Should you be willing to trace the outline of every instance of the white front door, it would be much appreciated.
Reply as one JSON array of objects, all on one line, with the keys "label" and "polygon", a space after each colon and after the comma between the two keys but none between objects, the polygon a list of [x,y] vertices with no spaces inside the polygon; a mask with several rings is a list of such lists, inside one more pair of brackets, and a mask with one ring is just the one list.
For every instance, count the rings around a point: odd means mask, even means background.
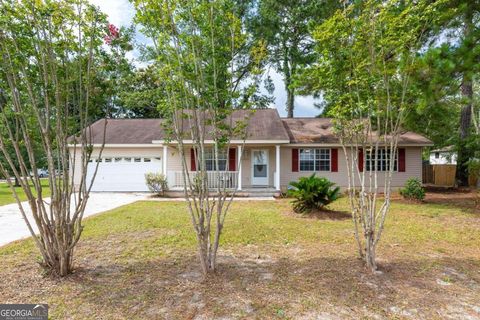
[{"label": "white front door", "polygon": [[252,186],[268,186],[269,182],[268,165],[268,150],[263,149],[259,150],[252,150]]}]

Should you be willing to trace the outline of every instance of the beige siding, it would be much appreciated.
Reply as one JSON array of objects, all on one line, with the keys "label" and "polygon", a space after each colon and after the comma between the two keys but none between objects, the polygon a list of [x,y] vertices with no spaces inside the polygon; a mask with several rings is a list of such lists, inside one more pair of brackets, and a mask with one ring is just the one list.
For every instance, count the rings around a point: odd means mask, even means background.
[{"label": "beige siding", "polygon": [[[247,188],[251,186],[252,166],[252,150],[257,149],[267,149],[269,158],[269,186],[274,186],[274,179],[276,159],[275,158],[276,153],[275,146],[245,146],[242,161],[242,184],[243,188]],[[421,147],[406,147],[406,172],[395,172],[393,177],[392,186],[396,188],[403,186],[408,178],[413,177],[422,179],[422,151]],[[159,157],[163,160],[163,146],[148,148],[122,147],[113,148],[109,147],[105,147],[102,157]],[[310,175],[314,172],[292,172],[292,146],[282,146],[280,150],[281,158],[281,165],[280,184],[284,191],[290,182],[296,180],[300,177]],[[345,157],[342,149],[338,147],[338,172],[317,172],[318,176],[325,177],[334,182],[339,186],[343,188],[347,187],[348,182]],[[182,166],[180,154],[175,147],[169,147],[167,159],[167,171],[182,171]],[[78,185],[80,177],[80,164],[77,160],[75,167],[75,184]],[[187,165],[190,169],[190,148],[185,149]],[[379,173],[379,186],[383,185],[383,175]],[[94,151],[93,157],[98,156],[98,151]],[[159,168],[160,173],[163,168]],[[79,157],[79,151],[76,156]]]},{"label": "beige siding", "polygon": [[[422,147],[405,147],[406,168],[406,172],[394,172],[392,180],[392,187],[397,188],[403,186],[408,178],[413,177],[422,179]],[[314,172],[292,172],[292,147],[281,147],[281,185],[282,189],[286,189],[290,181],[296,181],[299,177],[311,175]],[[316,173],[319,176],[325,177],[345,189],[348,185],[347,167],[345,156],[343,150],[339,147],[338,156],[338,172],[330,172],[320,171]],[[380,187],[384,185],[384,174],[378,174],[378,183]]]}]

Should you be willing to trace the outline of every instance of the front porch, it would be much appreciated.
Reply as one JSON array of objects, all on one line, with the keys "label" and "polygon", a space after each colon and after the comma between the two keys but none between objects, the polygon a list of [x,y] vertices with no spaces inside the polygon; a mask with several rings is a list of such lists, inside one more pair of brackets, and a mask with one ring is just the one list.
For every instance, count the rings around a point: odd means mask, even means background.
[{"label": "front porch", "polygon": [[[281,162],[280,145],[249,145],[244,147],[240,146],[231,147],[227,154],[227,158],[221,161],[226,161],[225,170],[207,171],[207,178],[209,187],[213,191],[219,188],[224,188],[231,191],[236,190],[237,195],[247,194],[251,195],[258,194],[267,194],[271,195],[279,193],[281,189],[280,182],[280,174]],[[163,163],[164,169],[168,181],[169,189],[173,191],[181,191],[185,186],[185,181],[178,157],[173,150],[174,149],[164,145]],[[188,177],[192,182],[198,174],[196,158],[193,149],[185,152],[187,164],[190,164]],[[169,164],[172,159],[176,164]]]}]

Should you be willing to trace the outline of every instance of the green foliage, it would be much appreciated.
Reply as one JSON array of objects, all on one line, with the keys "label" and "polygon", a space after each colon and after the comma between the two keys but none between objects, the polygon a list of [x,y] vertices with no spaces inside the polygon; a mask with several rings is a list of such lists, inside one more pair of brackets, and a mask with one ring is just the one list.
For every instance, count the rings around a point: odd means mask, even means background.
[{"label": "green foliage", "polygon": [[323,177],[317,177],[313,174],[308,177],[301,177],[298,181],[288,184],[293,188],[288,190],[288,195],[297,199],[292,202],[294,211],[298,213],[304,213],[309,212],[314,209],[321,209],[337,199],[339,196],[340,187],[333,188],[334,183]]},{"label": "green foliage", "polygon": [[167,179],[165,175],[160,173],[146,173],[145,176],[146,184],[151,192],[155,193],[159,195],[164,195],[166,190],[167,192],[168,190],[168,183]]},{"label": "green foliage", "polygon": [[281,0],[262,0],[253,2],[257,5],[252,11],[255,15],[246,21],[255,38],[265,40],[269,52],[268,59],[269,62],[283,77],[285,89],[287,93],[286,110],[289,116],[293,116],[295,92],[295,88],[291,86],[293,78],[296,76],[298,70],[314,61],[314,45],[309,30],[309,24],[314,22],[318,23],[331,14],[334,10],[340,6],[340,2],[334,1],[327,2],[312,0],[301,1]]},{"label": "green foliage", "polygon": [[409,178],[406,182],[405,187],[399,190],[400,193],[405,199],[412,200],[422,201],[425,197],[425,190],[422,185],[422,182],[417,178]]}]

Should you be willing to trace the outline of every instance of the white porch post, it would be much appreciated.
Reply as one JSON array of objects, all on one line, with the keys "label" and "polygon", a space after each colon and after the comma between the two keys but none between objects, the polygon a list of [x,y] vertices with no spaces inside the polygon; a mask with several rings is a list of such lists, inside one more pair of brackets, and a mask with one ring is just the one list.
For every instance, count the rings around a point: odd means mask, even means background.
[{"label": "white porch post", "polygon": [[276,190],[280,190],[280,145],[276,145],[276,162],[275,181],[275,188]]},{"label": "white porch post", "polygon": [[237,190],[242,190],[242,166],[241,162],[242,154],[242,146],[237,146],[237,153],[238,175]]},{"label": "white porch post", "polygon": [[163,148],[163,162],[162,160],[163,168],[163,173],[166,178],[167,178],[167,183],[168,181],[167,164],[168,150],[168,146],[164,145]]}]

